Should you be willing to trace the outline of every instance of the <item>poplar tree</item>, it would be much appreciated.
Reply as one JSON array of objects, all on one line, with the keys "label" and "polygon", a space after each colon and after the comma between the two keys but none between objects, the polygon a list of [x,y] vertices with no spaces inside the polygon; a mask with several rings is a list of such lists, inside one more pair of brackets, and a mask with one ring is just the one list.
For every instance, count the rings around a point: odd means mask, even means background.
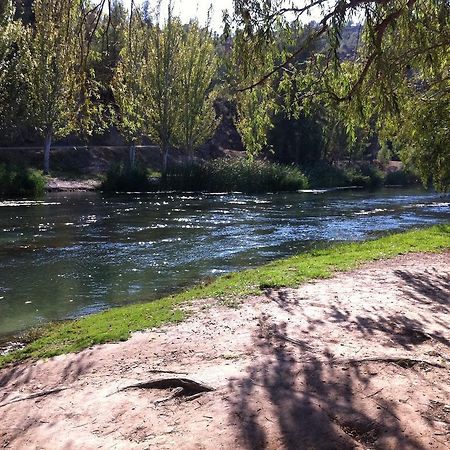
[{"label": "poplar tree", "polygon": [[165,174],[167,170],[169,149],[174,141],[175,129],[179,121],[178,117],[180,112],[178,83],[179,79],[180,56],[179,49],[182,39],[183,27],[178,18],[174,17],[171,4],[169,4],[167,18],[162,24],[158,13],[154,23],[150,25],[149,34],[149,47],[145,74],[146,82],[145,90],[147,114],[148,132],[152,139],[160,146],[163,157],[162,170]]},{"label": "poplar tree", "polygon": [[179,48],[179,63],[178,67],[179,73],[177,87],[179,93],[177,97],[179,106],[177,111],[178,121],[175,130],[174,140],[177,146],[183,149],[192,157],[194,149],[211,137],[217,125],[216,115],[213,103],[217,92],[214,88],[213,84],[217,75],[218,63],[216,52],[209,25],[201,27],[197,21],[192,21],[186,28],[183,34]]},{"label": "poplar tree", "polygon": [[25,118],[25,112],[24,108],[25,102],[24,92],[26,86],[24,74],[23,60],[23,53],[25,50],[26,30],[20,21],[14,19],[14,6],[12,0],[7,0],[0,3],[0,129],[4,135],[10,138],[20,129],[19,122],[23,122]]},{"label": "poplar tree", "polygon": [[50,170],[50,151],[53,139],[65,137],[76,128],[78,111],[80,106],[80,82],[79,43],[81,24],[81,16],[78,1],[70,0],[35,0],[34,5],[35,22],[32,28],[29,43],[28,68],[29,112],[31,122],[38,133],[44,141],[44,173],[48,174]]},{"label": "poplar tree", "polygon": [[146,76],[149,39],[149,28],[143,21],[139,10],[131,9],[128,28],[126,32],[126,42],[120,54],[120,60],[116,68],[112,82],[112,89],[117,110],[117,118],[115,122],[118,129],[130,146],[130,167],[135,166],[136,146],[141,140],[147,129],[146,84],[147,80]]}]

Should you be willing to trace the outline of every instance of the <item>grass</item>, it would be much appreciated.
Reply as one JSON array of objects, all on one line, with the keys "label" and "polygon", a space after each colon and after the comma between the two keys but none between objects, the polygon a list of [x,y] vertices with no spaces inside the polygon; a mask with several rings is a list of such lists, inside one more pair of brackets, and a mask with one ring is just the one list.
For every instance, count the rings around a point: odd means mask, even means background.
[{"label": "grass", "polygon": [[183,303],[188,303],[196,299],[219,298],[228,302],[239,297],[259,294],[266,288],[294,287],[308,280],[331,277],[334,272],[352,269],[363,263],[380,259],[385,259],[412,252],[437,252],[450,248],[450,225],[440,225],[429,228],[410,231],[359,243],[349,243],[334,245],[324,249],[312,251],[285,259],[275,261],[258,268],[229,274],[215,279],[209,283],[201,284],[181,293],[148,303],[113,309],[76,320],[45,326],[34,333],[35,339],[24,348],[0,357],[0,366],[29,358],[38,359],[81,350],[96,344],[127,340],[132,332],[144,329],[158,327],[164,324],[178,322],[187,317],[186,307],[182,311],[177,307]]},{"label": "grass", "polygon": [[298,168],[259,160],[251,160],[244,158],[219,159],[171,167],[162,178],[162,185],[165,189],[187,191],[224,192],[230,192],[237,191],[247,193],[258,193],[292,191],[304,189],[308,186],[308,180]]}]

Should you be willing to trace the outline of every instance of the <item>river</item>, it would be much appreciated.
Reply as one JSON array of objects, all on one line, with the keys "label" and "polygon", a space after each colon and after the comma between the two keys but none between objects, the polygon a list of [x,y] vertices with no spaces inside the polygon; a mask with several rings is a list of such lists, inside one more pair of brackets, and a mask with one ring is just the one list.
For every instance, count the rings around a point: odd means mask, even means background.
[{"label": "river", "polygon": [[97,193],[50,193],[41,201],[0,201],[0,336],[6,336],[46,322],[77,317],[112,307],[154,299],[194,283],[203,278],[262,264],[270,260],[295,254],[313,246],[336,241],[353,241],[373,238],[387,232],[391,232],[450,221],[450,197],[414,189],[391,189],[370,192],[362,190],[248,196],[239,194],[130,194],[107,196]]}]

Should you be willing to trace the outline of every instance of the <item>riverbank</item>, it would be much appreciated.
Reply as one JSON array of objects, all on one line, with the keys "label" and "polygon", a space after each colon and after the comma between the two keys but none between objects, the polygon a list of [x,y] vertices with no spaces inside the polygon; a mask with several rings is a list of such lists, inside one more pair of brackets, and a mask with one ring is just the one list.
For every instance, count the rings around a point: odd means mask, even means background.
[{"label": "riverbank", "polygon": [[328,248],[305,253],[289,258],[275,261],[257,268],[229,274],[194,287],[179,294],[166,297],[152,302],[111,309],[101,313],[90,315],[80,319],[48,325],[31,331],[21,339],[28,342],[25,346],[0,357],[0,366],[29,358],[38,359],[81,350],[96,344],[127,340],[133,331],[157,327],[170,322],[178,322],[190,315],[187,308],[180,309],[179,305],[199,299],[218,299],[225,303],[233,305],[241,298],[251,295],[259,295],[267,290],[282,287],[295,287],[308,280],[331,277],[336,271],[350,270],[365,262],[393,257],[402,254],[414,252],[436,252],[450,247],[450,225],[441,225],[433,227],[395,234],[367,242],[335,245]]},{"label": "riverbank", "polygon": [[[449,245],[449,226],[407,233],[360,245],[348,245],[303,257],[280,262],[259,270],[259,276],[272,274],[272,280],[264,287],[256,285],[258,274],[251,270],[225,287],[223,278],[204,290],[213,298],[181,303],[181,312],[191,316],[183,322],[135,334],[126,342],[96,346],[75,354],[65,355],[31,364],[23,364],[0,371],[2,430],[0,443],[9,448],[101,448],[137,449],[152,448],[214,449],[221,448],[253,449],[260,448],[361,449],[370,447],[388,449],[446,449],[450,430],[449,379],[450,367],[448,309],[450,269],[450,254],[409,254],[386,259],[400,253],[427,248],[436,251]],[[305,283],[299,288],[276,288],[278,275],[285,275],[287,285],[298,283],[323,269],[348,268],[371,259],[381,259],[349,272],[334,274],[332,278]],[[175,389],[174,378],[199,381],[215,390],[195,395],[195,389]],[[232,309],[226,293],[259,292],[234,302]],[[327,258],[335,259],[336,265],[324,264]],[[144,384],[150,380],[164,380],[157,383]]]}]

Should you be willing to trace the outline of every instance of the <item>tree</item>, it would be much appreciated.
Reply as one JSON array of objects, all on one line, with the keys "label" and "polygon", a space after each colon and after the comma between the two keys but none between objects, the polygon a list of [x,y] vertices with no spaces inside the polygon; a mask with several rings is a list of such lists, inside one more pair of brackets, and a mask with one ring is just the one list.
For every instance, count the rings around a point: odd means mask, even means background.
[{"label": "tree", "polygon": [[216,92],[213,88],[213,83],[217,74],[218,64],[214,43],[208,25],[202,29],[197,21],[193,21],[184,29],[179,48],[179,73],[177,86],[178,94],[178,122],[175,129],[174,140],[175,144],[184,149],[191,156],[195,148],[211,137],[217,125],[216,117],[213,103],[215,99]]},{"label": "tree", "polygon": [[[274,41],[269,42],[252,41],[245,39],[245,31],[238,30],[233,38],[232,46],[227,56],[227,80],[229,88],[234,95],[234,99],[237,105],[237,117],[235,123],[237,130],[240,135],[248,156],[253,157],[267,147],[269,133],[273,126],[272,116],[276,113],[278,107],[274,93],[275,84],[273,79],[255,88],[240,90],[239,85],[252,85],[272,67],[278,54],[278,49]],[[253,54],[257,61],[255,65],[249,59],[248,54]]]},{"label": "tree", "polygon": [[132,10],[130,15],[128,29],[126,35],[126,43],[120,54],[120,60],[116,68],[112,82],[112,89],[118,113],[117,127],[130,145],[130,167],[135,166],[135,147],[147,130],[146,83],[149,31],[148,26],[143,22],[139,10]]},{"label": "tree", "polygon": [[180,110],[178,96],[179,92],[177,84],[179,80],[179,49],[182,40],[183,30],[181,22],[173,16],[172,7],[169,3],[167,18],[165,23],[160,23],[160,17],[158,13],[155,22],[149,27],[149,46],[145,77],[146,81],[145,92],[149,135],[160,145],[163,157],[163,174],[167,171],[169,147],[173,142],[175,128],[179,122],[178,115]]},{"label": "tree", "polygon": [[27,73],[29,109],[29,115],[31,122],[39,134],[44,140],[44,173],[48,174],[50,169],[50,150],[53,139],[64,137],[76,128],[80,104],[81,78],[79,73],[80,67],[79,39],[81,15],[77,2],[69,0],[35,0],[34,5],[35,22],[30,34],[27,62],[29,69]]},{"label": "tree", "polygon": [[[257,43],[260,48],[267,47],[275,40],[278,30],[287,28],[287,22],[292,19],[301,22],[314,9],[322,15],[295,48],[289,50],[266,72],[253,82],[241,84],[236,90],[244,92],[264,85],[277,75],[280,79],[278,94],[286,99],[286,107],[308,112],[318,103],[329,109],[334,109],[339,117],[343,118],[348,136],[355,138],[358,129],[374,125],[380,135],[403,146],[408,141],[408,148],[432,157],[418,158],[409,152],[403,151],[404,158],[410,155],[410,160],[422,167],[423,176],[427,174],[437,181],[437,186],[442,188],[449,176],[442,161],[448,161],[448,147],[439,144],[431,134],[432,127],[420,126],[418,112],[433,109],[440,112],[430,116],[443,127],[439,143],[446,135],[444,124],[449,122],[448,110],[443,105],[448,104],[450,97],[448,66],[450,47],[450,4],[445,0],[336,0],[331,2],[324,0],[308,0],[287,5],[280,0],[236,0],[235,5],[234,25],[243,37],[236,42],[250,61],[258,64],[257,53],[255,58],[248,43]],[[357,48],[354,54],[344,56],[341,50],[343,28],[355,17],[363,23]],[[320,53],[314,53],[305,61],[298,57],[313,43],[322,38],[327,44]],[[412,102],[424,96],[428,99],[420,104],[424,109],[415,109]],[[405,140],[406,134],[415,135],[414,142]],[[433,148],[424,149],[425,143],[432,143]],[[290,96],[293,84],[296,88],[294,97]]]},{"label": "tree", "polygon": [[25,86],[23,60],[22,55],[25,49],[25,43],[27,35],[26,29],[22,25],[20,21],[14,20],[14,9],[12,1],[7,0],[0,4],[0,128],[4,136],[10,137],[19,130],[19,118],[24,119],[25,115],[25,99],[23,94]]}]

